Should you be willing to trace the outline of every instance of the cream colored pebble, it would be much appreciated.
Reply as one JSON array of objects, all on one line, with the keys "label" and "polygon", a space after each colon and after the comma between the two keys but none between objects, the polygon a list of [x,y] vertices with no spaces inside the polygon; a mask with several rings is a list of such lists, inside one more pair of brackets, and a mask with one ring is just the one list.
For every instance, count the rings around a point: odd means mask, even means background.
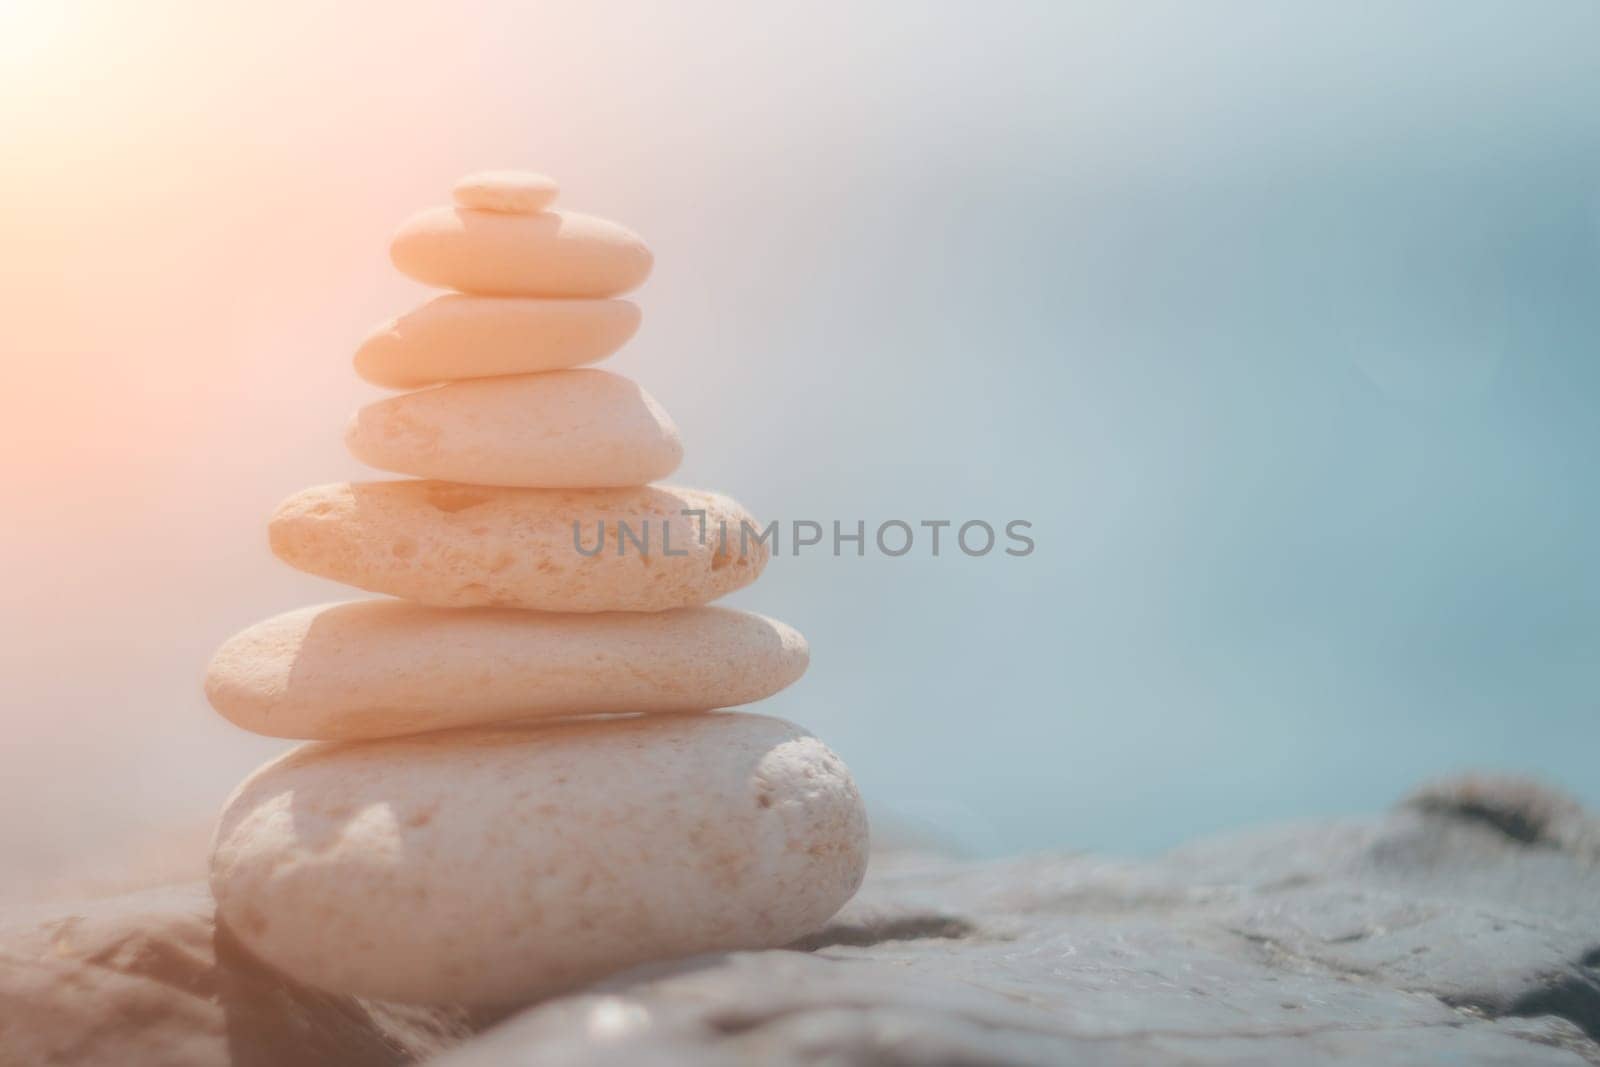
[{"label": "cream colored pebble", "polygon": [[479,297],[453,293],[442,295],[376,329],[361,345],[354,358],[356,372],[378,386],[407,389],[449,380],[546,371],[594,362],[613,354],[637,332],[641,316],[636,304],[621,300],[553,299]]},{"label": "cream colored pebble", "polygon": [[860,885],[869,832],[859,796],[846,768],[823,744],[788,722],[735,712],[562,722],[526,728],[452,732],[370,742],[305,745],[260,769],[238,788],[226,806],[214,839],[211,880],[221,922],[258,956],[291,976],[328,991],[407,1002],[518,1004],[646,962],[711,952],[779,947],[818,930]]},{"label": "cream colored pebble", "polygon": [[553,203],[559,192],[559,187],[553,179],[540,173],[521,171],[495,170],[473,173],[459,180],[453,188],[453,199],[460,206],[471,209],[518,214],[532,214],[543,210]]},{"label": "cream colored pebble", "polygon": [[397,600],[383,599],[325,605],[292,611],[254,625],[226,642],[210,662],[204,687],[213,708],[238,726],[268,736],[326,740],[376,738],[438,729],[575,714],[667,712],[731,707],[760,700],[792,684],[805,670],[809,656],[805,639],[789,626],[762,616],[711,605],[654,613],[559,614],[486,608],[437,608]]},{"label": "cream colored pebble", "polygon": [[672,474],[682,460],[683,449],[678,430],[663,408],[631,379],[600,370],[577,369],[451,383],[378,401],[359,410],[348,429],[345,440],[353,456],[376,468],[418,477],[481,485],[561,488],[640,486]]},{"label": "cream colored pebble", "polygon": [[[560,612],[657,611],[706,603],[756,580],[769,555],[754,519],[737,503],[717,493],[663,486],[616,489],[561,490],[468,486],[432,480],[328,484],[303,490],[280,505],[268,527],[273,552],[292,566],[348,585],[439,606],[497,606]],[[619,524],[626,524],[634,540],[621,534]]]},{"label": "cream colored pebble", "polygon": [[425,284],[491,296],[604,298],[618,295],[639,286],[649,274],[654,259],[639,237],[615,222],[573,212],[546,211],[530,215],[508,214],[445,206],[423,211],[404,223],[391,244],[391,260],[400,271]]}]

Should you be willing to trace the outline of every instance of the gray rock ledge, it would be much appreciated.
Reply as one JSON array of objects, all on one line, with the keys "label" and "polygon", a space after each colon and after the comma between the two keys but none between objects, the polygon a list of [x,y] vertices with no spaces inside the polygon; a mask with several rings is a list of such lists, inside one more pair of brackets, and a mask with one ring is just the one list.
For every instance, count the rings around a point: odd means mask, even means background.
[{"label": "gray rock ledge", "polygon": [[1600,1064],[1600,821],[1563,797],[1530,782],[1466,777],[1424,789],[1381,819],[1280,827],[1204,840],[1147,862],[1053,854],[978,864],[903,852],[877,856],[863,891],[827,929],[793,951],[734,953],[642,968],[498,1019],[449,1007],[401,1009],[315,993],[266,971],[210,926],[209,903],[198,886],[152,891],[9,927],[0,937],[0,1063],[171,1064],[383,1064],[425,1061],[447,1067],[538,1065],[907,1064],[1051,1065],[1284,1064]]}]

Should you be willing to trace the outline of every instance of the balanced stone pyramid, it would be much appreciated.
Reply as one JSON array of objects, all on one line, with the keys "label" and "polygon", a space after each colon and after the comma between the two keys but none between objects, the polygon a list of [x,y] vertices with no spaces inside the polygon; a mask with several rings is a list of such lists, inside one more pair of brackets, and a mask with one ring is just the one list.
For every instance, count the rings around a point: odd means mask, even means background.
[{"label": "balanced stone pyramid", "polygon": [[860,798],[843,764],[815,738],[788,722],[726,709],[761,699],[795,682],[809,662],[806,641],[784,623],[708,603],[755,580],[768,559],[763,541],[741,535],[751,516],[725,495],[651,484],[675,470],[683,452],[675,425],[632,380],[582,365],[608,357],[637,330],[638,307],[614,298],[644,282],[654,261],[637,236],[610,221],[550,208],[558,189],[543,175],[493,171],[458,182],[452,205],[427,210],[405,223],[390,248],[394,265],[415,280],[453,290],[383,326],[359,348],[356,370],[375,385],[414,390],[367,406],[352,421],[346,440],[359,460],[410,479],[312,487],[282,503],[269,525],[272,550],[288,564],[386,597],[311,607],[265,621],[228,640],[209,666],[205,689],[214,709],[246,731],[311,741],[254,772],[229,798],[214,837],[211,880],[220,919],[247,949],[292,976],[329,991],[404,1002],[522,1003],[638,963],[706,952],[782,946],[819,929],[861,884],[868,832]]}]

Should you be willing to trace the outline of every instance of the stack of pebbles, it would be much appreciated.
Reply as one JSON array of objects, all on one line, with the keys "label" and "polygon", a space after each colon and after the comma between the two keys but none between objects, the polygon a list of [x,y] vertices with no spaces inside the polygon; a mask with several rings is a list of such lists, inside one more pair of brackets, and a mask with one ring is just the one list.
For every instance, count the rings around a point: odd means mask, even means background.
[{"label": "stack of pebbles", "polygon": [[637,329],[638,308],[615,297],[645,280],[653,257],[634,234],[610,221],[550,208],[557,187],[541,175],[495,172],[459,182],[453,204],[414,216],[392,242],[392,261],[413,279],[454,290],[385,325],[360,348],[355,366],[372,383],[414,390],[367,406],[353,420],[347,442],[363,462],[418,479],[318,486],[291,497],[270,521],[272,550],[293,567],[387,596],[298,610],[256,625],[225,643],[208,669],[206,694],[219,713],[248,731],[313,741],[260,768],[234,791],[216,830],[211,879],[221,919],[244,945],[281,971],[325,990],[407,1002],[521,1003],[637,963],[713,951],[781,946],[818,929],[859,886],[868,834],[860,800],[846,769],[826,747],[792,723],[720,710],[766,697],[797,680],[808,662],[804,638],[776,620],[705,604],[756,579],[767,559],[763,543],[738,536],[748,513],[724,495],[648,484],[676,469],[682,446],[669,416],[634,382],[601,370],[571,368],[609,356]]}]

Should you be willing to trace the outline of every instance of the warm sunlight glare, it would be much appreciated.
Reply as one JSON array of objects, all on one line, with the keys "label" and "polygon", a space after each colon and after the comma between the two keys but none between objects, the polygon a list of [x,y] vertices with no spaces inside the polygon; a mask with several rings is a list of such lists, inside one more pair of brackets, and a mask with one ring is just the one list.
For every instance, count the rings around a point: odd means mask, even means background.
[{"label": "warm sunlight glare", "polygon": [[48,65],[59,50],[77,15],[72,4],[54,0],[0,0],[0,70],[7,81],[19,80]]}]

